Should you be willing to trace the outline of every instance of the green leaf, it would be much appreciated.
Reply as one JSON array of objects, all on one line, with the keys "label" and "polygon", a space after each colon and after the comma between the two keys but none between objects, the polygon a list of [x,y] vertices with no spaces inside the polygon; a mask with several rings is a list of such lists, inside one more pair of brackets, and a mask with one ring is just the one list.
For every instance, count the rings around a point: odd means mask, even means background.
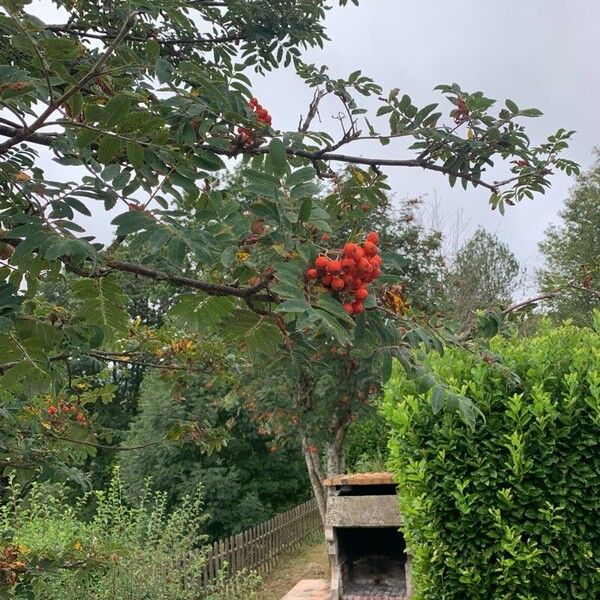
[{"label": "green leaf", "polygon": [[126,296],[112,275],[102,277],[76,280],[71,283],[71,288],[74,298],[81,303],[75,314],[79,319],[88,324],[98,326],[103,332],[105,342],[110,342],[115,340],[120,336],[126,333],[129,323],[129,317],[126,310]]},{"label": "green leaf", "polygon": [[291,188],[297,185],[311,181],[316,177],[316,172],[313,166],[308,166],[296,170],[289,175],[286,179],[286,185]]},{"label": "green leaf", "polygon": [[171,81],[173,77],[174,71],[173,65],[168,61],[163,58],[159,57],[155,63],[155,70],[157,78],[160,83],[167,83]]},{"label": "green leaf", "polygon": [[312,209],[312,198],[306,198],[302,203],[299,211],[298,220],[301,222],[305,222],[310,218]]},{"label": "green leaf", "polygon": [[432,393],[431,403],[432,409],[434,414],[437,414],[444,408],[445,404],[446,395],[444,387],[438,384],[434,386]]},{"label": "green leaf", "polygon": [[200,293],[196,294],[188,294],[180,296],[175,305],[168,311],[168,317],[174,321],[176,325],[182,329],[189,330],[199,333],[203,333],[208,329],[214,329],[224,318],[229,317],[235,306],[235,302],[232,298],[226,297],[207,296],[203,294]]},{"label": "green leaf", "polygon": [[139,143],[135,142],[128,142],[126,145],[127,156],[129,160],[133,167],[138,168],[142,166],[144,162],[144,149]]},{"label": "green leaf", "polygon": [[276,312],[304,312],[311,309],[310,304],[306,300],[298,299],[292,299],[284,302],[277,306]]},{"label": "green leaf", "polygon": [[286,148],[283,142],[277,138],[273,138],[269,144],[269,149],[268,153],[273,173],[279,177],[283,176],[286,172],[288,166]]},{"label": "green leaf", "polygon": [[518,106],[512,101],[512,100],[508,99],[504,102],[511,113],[516,114],[519,112]]},{"label": "green leaf", "polygon": [[168,248],[168,258],[171,263],[175,266],[182,267],[185,259],[187,246],[183,240],[176,238],[172,238],[169,243]]},{"label": "green leaf", "polygon": [[98,144],[98,159],[101,163],[106,164],[110,163],[121,151],[123,147],[123,144],[121,140],[115,136],[106,135],[103,136]]},{"label": "green leaf", "polygon": [[155,221],[144,211],[132,210],[117,216],[113,219],[112,224],[117,226],[117,235],[126,235],[138,231],[147,229],[156,225]]},{"label": "green leaf", "polygon": [[146,41],[145,46],[146,58],[149,64],[155,64],[160,55],[160,44],[155,38],[151,38]]},{"label": "green leaf", "polygon": [[110,127],[125,119],[128,115],[131,104],[131,99],[128,95],[122,94],[117,94],[112,97],[106,105],[102,115],[102,119],[101,122]]}]

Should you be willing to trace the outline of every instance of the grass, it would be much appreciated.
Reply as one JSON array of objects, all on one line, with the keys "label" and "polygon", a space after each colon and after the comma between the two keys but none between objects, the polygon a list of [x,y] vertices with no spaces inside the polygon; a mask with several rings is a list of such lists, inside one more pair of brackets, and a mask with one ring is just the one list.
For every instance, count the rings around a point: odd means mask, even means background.
[{"label": "grass", "polygon": [[328,579],[330,574],[328,559],[324,542],[320,540],[301,547],[298,551],[284,558],[277,568],[263,577],[263,582],[256,597],[262,600],[281,600],[284,595],[300,581],[304,579]]}]

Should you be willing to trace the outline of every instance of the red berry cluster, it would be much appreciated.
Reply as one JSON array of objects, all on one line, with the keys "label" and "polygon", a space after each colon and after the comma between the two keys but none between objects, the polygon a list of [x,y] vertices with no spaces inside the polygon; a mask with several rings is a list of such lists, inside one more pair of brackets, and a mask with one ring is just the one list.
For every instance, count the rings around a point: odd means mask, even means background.
[{"label": "red berry cluster", "polygon": [[[258,121],[263,124],[269,126],[272,124],[272,118],[268,111],[260,105],[257,99],[253,97],[249,102],[250,108],[254,111],[258,118]],[[239,127],[238,132],[244,143],[252,143],[254,139],[253,131],[249,128],[245,127]]]},{"label": "red berry cluster", "polygon": [[312,280],[320,280],[324,286],[336,292],[342,292],[352,296],[343,305],[344,310],[349,314],[361,314],[364,310],[364,302],[369,296],[368,285],[380,276],[382,260],[377,245],[379,240],[377,232],[369,232],[363,245],[350,242],[345,245],[338,258],[334,259],[324,255],[318,256],[313,266],[307,270],[307,277]]},{"label": "red berry cluster", "polygon": [[65,416],[74,415],[76,420],[83,426],[87,425],[87,419],[84,413],[78,410],[74,404],[70,404],[61,399],[58,406],[54,405],[49,406],[48,413],[51,417],[55,417],[61,411]]}]

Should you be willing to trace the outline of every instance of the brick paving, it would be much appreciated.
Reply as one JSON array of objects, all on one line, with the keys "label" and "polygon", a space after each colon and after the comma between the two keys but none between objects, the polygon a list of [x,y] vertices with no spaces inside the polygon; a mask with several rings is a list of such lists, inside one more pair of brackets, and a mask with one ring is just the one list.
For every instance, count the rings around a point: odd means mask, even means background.
[{"label": "brick paving", "polygon": [[403,585],[372,585],[374,584],[363,585],[354,583],[344,588],[344,600],[404,600],[407,598],[406,593],[406,587]]}]

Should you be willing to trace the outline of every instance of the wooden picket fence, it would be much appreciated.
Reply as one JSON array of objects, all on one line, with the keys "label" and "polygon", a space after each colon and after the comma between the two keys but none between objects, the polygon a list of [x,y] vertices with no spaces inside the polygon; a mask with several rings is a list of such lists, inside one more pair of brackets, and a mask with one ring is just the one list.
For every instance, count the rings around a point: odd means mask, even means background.
[{"label": "wooden picket fence", "polygon": [[263,575],[275,567],[283,553],[292,550],[314,535],[322,531],[322,523],[316,503],[314,499],[302,504],[263,523],[232,536],[215,542],[204,554],[205,559],[200,580],[202,587],[208,586],[223,578],[235,580],[235,574],[245,571],[253,571]]}]

